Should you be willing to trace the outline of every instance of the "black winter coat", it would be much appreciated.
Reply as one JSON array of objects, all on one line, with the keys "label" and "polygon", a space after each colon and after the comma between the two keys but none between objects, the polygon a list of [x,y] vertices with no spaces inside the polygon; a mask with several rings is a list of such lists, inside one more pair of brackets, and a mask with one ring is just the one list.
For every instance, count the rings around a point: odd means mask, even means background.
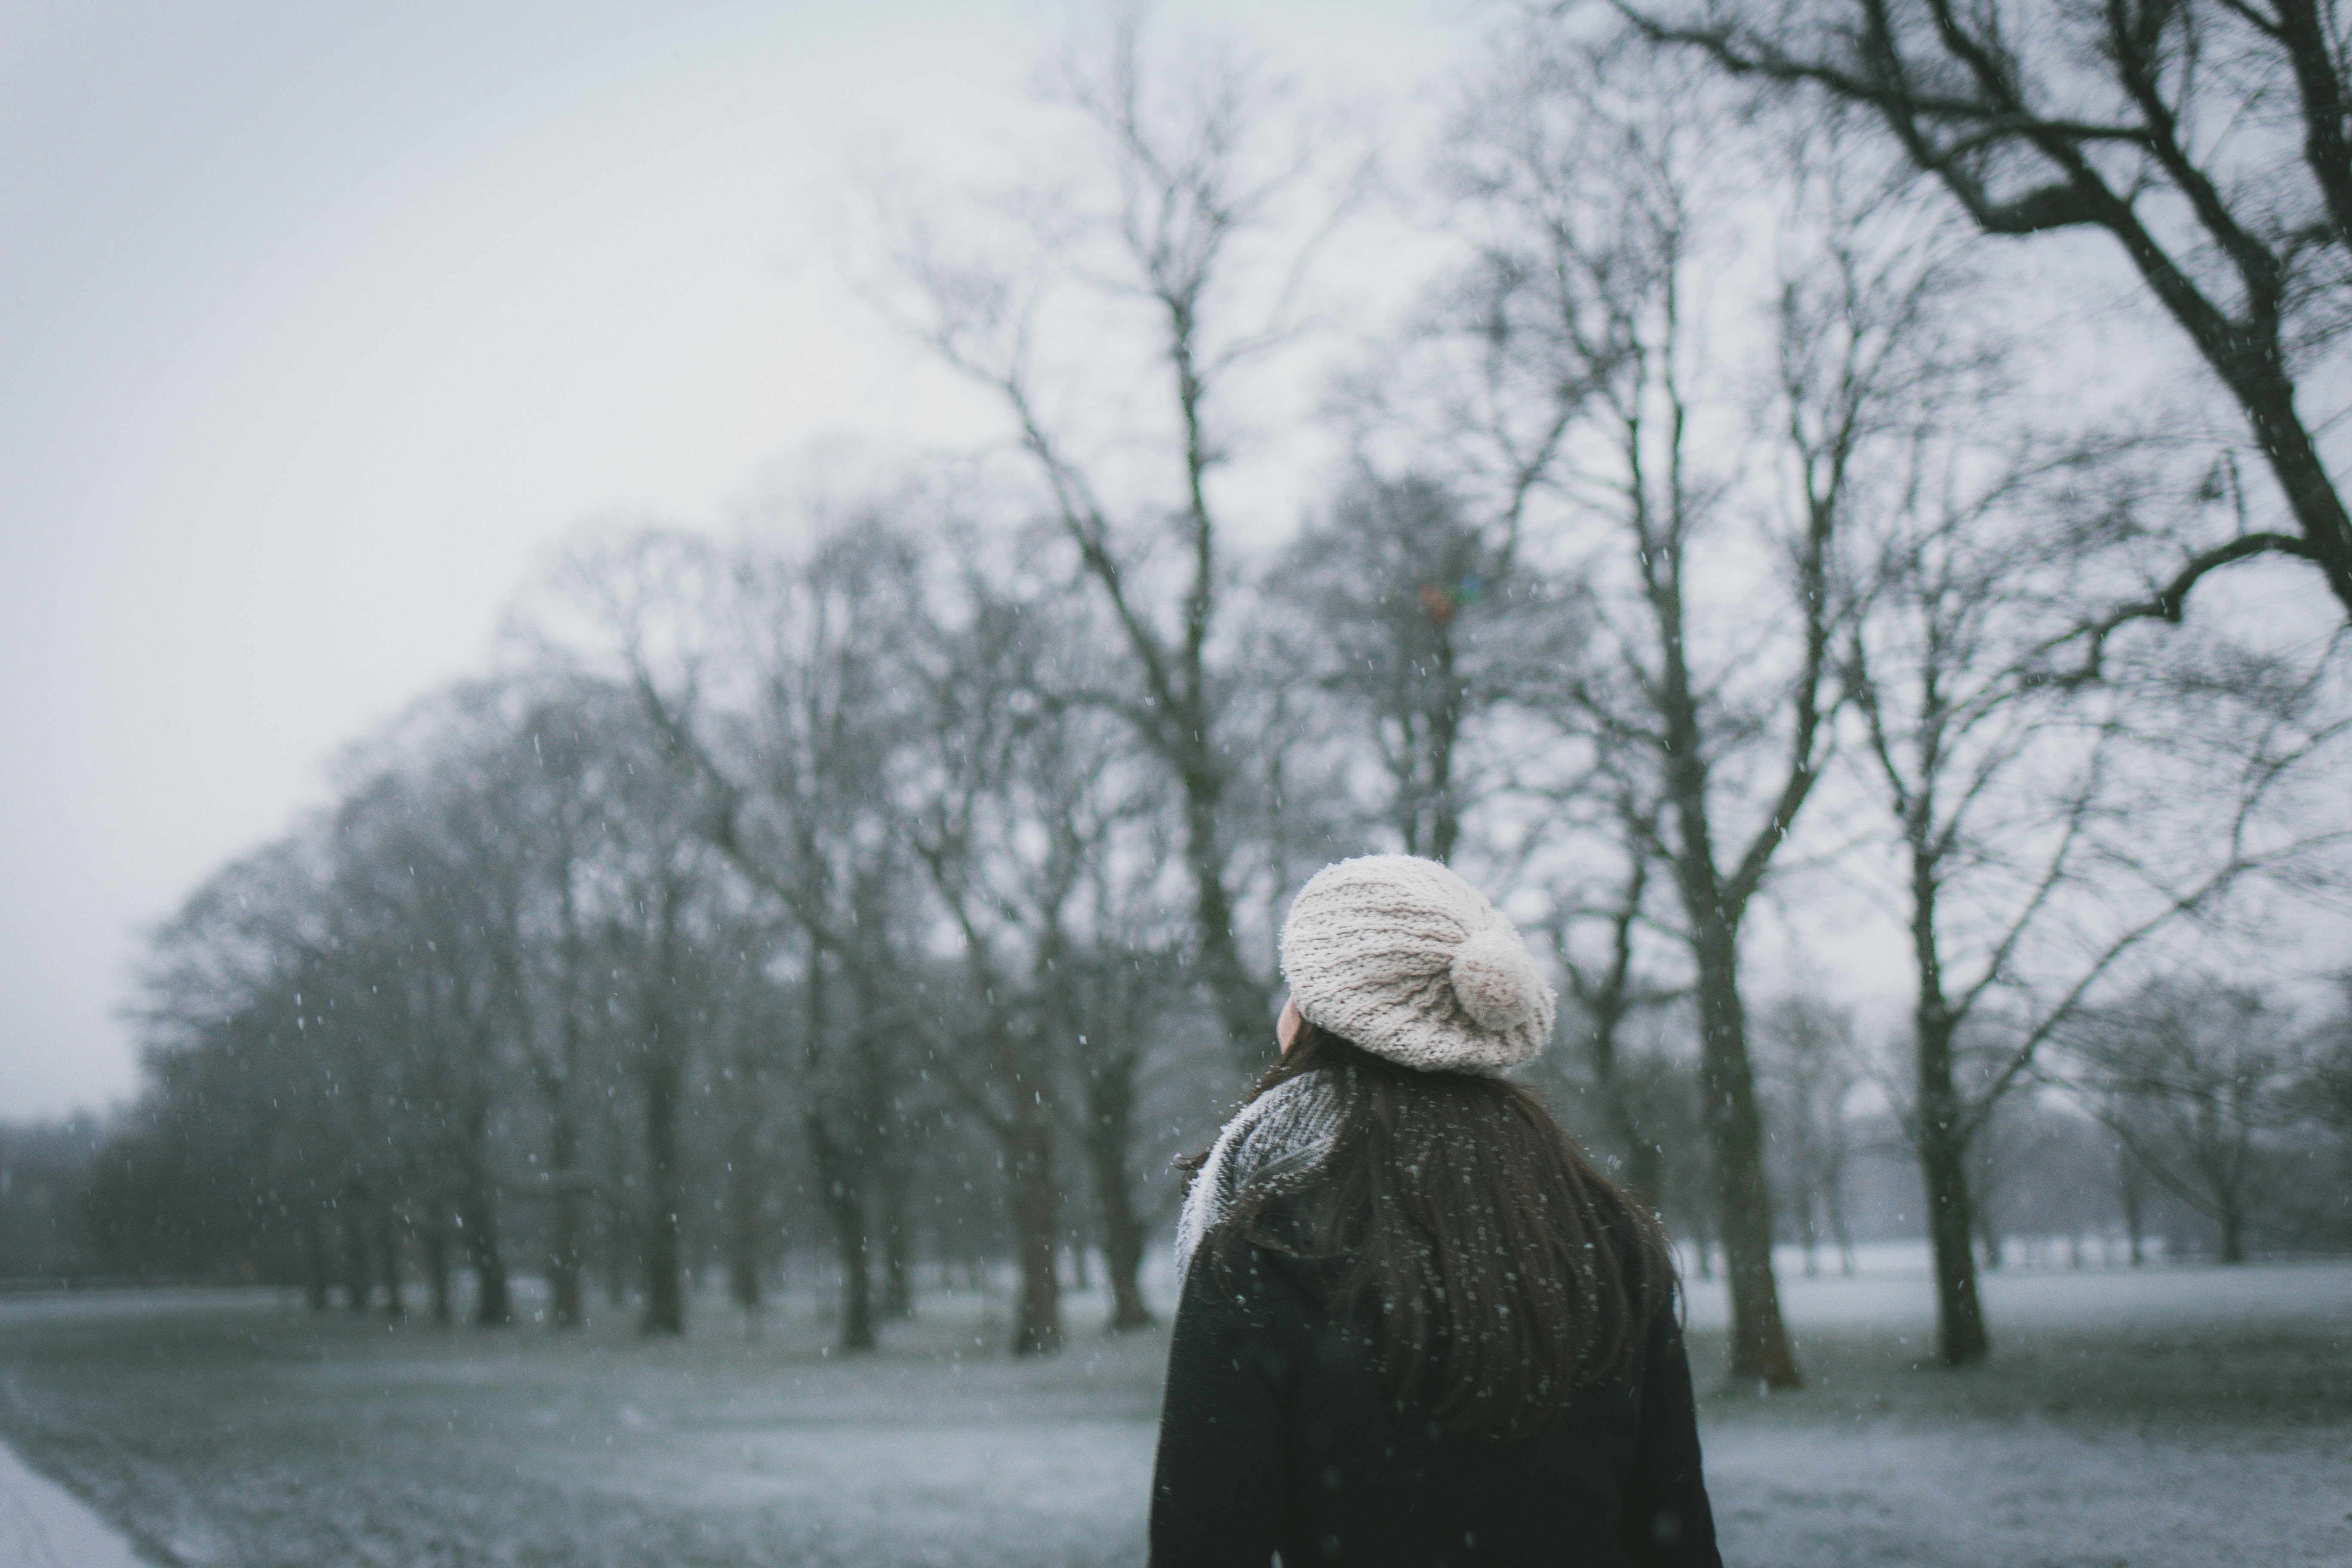
[{"label": "black winter coat", "polygon": [[1507,1443],[1444,1433],[1421,1414],[1400,1411],[1365,1335],[1333,1321],[1293,1259],[1253,1247],[1223,1274],[1205,1249],[1189,1270],[1172,1333],[1150,1522],[1152,1568],[1264,1568],[1276,1552],[1284,1567],[1433,1568],[1546,1564],[1559,1568],[1721,1568],[1701,1471],[1690,1367],[1673,1313],[1661,1310],[1647,1333],[1639,1375],[1628,1384],[1588,1388],[1549,1432]]}]

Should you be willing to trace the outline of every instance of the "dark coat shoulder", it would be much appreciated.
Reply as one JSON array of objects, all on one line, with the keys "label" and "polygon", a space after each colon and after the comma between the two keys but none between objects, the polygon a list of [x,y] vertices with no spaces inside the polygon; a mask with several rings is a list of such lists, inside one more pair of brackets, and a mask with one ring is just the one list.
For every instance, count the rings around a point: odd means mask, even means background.
[{"label": "dark coat shoulder", "polygon": [[1632,1378],[1583,1390],[1561,1421],[1537,1437],[1507,1443],[1444,1432],[1423,1412],[1401,1407],[1376,1363],[1368,1332],[1327,1312],[1311,1275],[1281,1255],[1250,1246],[1222,1266],[1205,1254],[1190,1269],[1174,1324],[1151,1510],[1151,1560],[1156,1568],[1262,1568],[1277,1552],[1286,1568],[1318,1563],[1444,1568],[1526,1563],[1719,1568],[1702,1476],[1688,1362],[1672,1312],[1661,1310],[1648,1326],[1641,1366]]}]

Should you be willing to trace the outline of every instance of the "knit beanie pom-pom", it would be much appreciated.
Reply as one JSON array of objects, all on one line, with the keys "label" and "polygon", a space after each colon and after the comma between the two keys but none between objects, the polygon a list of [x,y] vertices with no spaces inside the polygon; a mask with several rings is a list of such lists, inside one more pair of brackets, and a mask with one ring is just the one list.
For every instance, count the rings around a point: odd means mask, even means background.
[{"label": "knit beanie pom-pom", "polygon": [[1521,938],[1507,925],[1495,925],[1473,933],[1455,952],[1450,963],[1450,981],[1456,998],[1465,1013],[1483,1029],[1504,1032],[1534,1021],[1545,999],[1545,986]]}]

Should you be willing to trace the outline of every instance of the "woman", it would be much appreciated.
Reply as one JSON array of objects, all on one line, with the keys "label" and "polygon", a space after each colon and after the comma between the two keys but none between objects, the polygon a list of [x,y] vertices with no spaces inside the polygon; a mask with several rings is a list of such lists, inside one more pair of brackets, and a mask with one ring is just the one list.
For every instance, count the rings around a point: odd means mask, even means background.
[{"label": "woman", "polygon": [[1596,1173],[1532,1094],[1495,1076],[1540,1051],[1553,1026],[1554,1000],[1508,919],[1443,865],[1383,855],[1327,867],[1296,898],[1280,944],[1289,997],[1276,1029],[1285,1055],[1195,1167],[1177,1237],[1181,1297],[1172,1334],[1150,1528],[1155,1568],[1345,1565],[1620,1564],[1720,1565],[1700,1468],[1690,1374],[1674,1310],[1675,1271],[1654,1219]]}]

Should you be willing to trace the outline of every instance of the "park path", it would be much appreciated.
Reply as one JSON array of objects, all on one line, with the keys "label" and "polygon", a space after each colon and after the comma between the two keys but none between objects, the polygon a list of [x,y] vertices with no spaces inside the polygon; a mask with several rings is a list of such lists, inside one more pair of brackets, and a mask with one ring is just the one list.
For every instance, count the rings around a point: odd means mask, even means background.
[{"label": "park path", "polygon": [[0,1441],[0,1568],[145,1568],[121,1536],[66,1489],[27,1468],[6,1444]]}]

